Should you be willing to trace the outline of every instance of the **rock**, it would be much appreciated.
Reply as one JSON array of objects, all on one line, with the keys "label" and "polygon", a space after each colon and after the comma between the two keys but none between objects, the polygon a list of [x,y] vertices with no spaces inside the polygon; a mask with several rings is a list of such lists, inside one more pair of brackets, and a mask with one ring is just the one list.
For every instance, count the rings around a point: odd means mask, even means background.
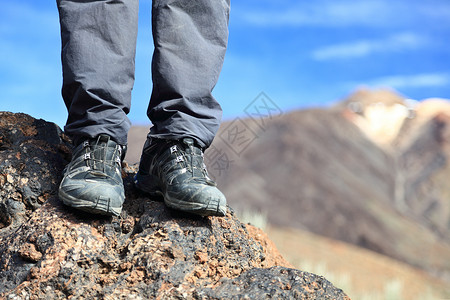
[{"label": "rock", "polygon": [[71,153],[71,143],[56,124],[33,118],[25,114],[15,114],[7,112],[0,112],[0,237],[10,234],[14,230],[24,221],[29,218],[32,212],[42,205],[45,200],[56,193],[57,187],[60,181],[63,168],[70,161]]},{"label": "rock", "polygon": [[245,272],[238,277],[224,283],[219,287],[214,290],[206,291],[204,295],[211,299],[262,299],[266,298],[275,299],[342,299],[342,295],[341,291],[334,288],[325,278],[297,270],[280,267],[273,267],[268,269],[261,269],[255,268]]},{"label": "rock", "polygon": [[[196,217],[167,209],[160,199],[151,199],[135,189],[132,180],[135,171],[134,167],[126,167],[124,174],[126,197],[123,213],[119,218],[102,217],[72,210],[61,203],[56,194],[61,172],[70,157],[70,142],[55,125],[20,114],[1,113],[0,118],[0,165],[4,180],[1,186],[1,213],[3,226],[0,230],[0,299],[64,299],[72,297],[79,299],[119,299],[146,299],[151,298],[168,299],[241,299],[287,298],[304,299],[349,299],[342,290],[335,287],[323,277],[293,269],[281,256],[262,231],[239,221],[230,207],[225,217]],[[8,173],[12,178],[12,184],[8,178]]]}]

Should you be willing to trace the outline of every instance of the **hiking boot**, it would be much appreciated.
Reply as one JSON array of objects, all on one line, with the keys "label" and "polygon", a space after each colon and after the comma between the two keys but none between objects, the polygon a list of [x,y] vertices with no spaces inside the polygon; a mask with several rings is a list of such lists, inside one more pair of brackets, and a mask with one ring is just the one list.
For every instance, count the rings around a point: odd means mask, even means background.
[{"label": "hiking boot", "polygon": [[203,216],[224,216],[226,213],[226,198],[216,186],[215,182],[209,178],[203,159],[203,154],[202,149],[195,144],[193,138],[185,138],[180,141],[172,140],[152,139],[148,138],[145,144],[141,158],[139,170],[135,178],[135,183],[137,188],[152,195],[159,194],[163,196],[165,204],[171,208]]},{"label": "hiking boot", "polygon": [[91,213],[97,214],[118,216],[121,212],[123,203],[125,198],[124,189],[121,173],[121,163],[122,151],[126,149],[112,140],[106,135],[101,135],[96,138],[86,140],[76,147],[72,155],[72,159],[64,171],[64,176],[59,188],[59,196],[63,203],[71,207]]}]

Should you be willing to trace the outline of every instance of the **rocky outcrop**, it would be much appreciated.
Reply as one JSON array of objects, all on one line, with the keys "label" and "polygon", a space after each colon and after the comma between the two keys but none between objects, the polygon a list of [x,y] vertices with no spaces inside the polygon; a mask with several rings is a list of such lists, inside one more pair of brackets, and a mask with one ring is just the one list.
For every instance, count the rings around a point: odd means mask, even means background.
[{"label": "rocky outcrop", "polygon": [[159,199],[151,199],[135,190],[131,180],[135,171],[132,167],[126,167],[123,176],[126,189],[126,200],[123,213],[119,218],[101,217],[71,210],[63,205],[56,195],[57,187],[62,169],[70,158],[70,143],[56,125],[21,114],[0,113],[0,166],[1,194],[0,265],[0,298],[11,299],[63,299],[68,298],[85,299],[242,299],[286,298],[301,299],[349,299],[346,295],[323,277],[293,269],[281,256],[263,232],[251,226],[242,224],[230,209],[224,218],[210,217],[204,218],[186,215],[167,209]]},{"label": "rocky outcrop", "polygon": [[70,159],[70,141],[55,124],[41,120],[37,120],[25,114],[16,114],[5,112],[0,112],[0,239],[8,235],[30,217],[31,213],[42,205],[50,196],[54,195],[61,178],[62,171],[65,165]]}]

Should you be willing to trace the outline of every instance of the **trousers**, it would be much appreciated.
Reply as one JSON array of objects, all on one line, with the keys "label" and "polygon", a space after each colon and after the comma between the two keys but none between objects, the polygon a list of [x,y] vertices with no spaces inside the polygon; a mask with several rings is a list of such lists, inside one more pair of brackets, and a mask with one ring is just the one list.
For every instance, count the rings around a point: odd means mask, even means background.
[{"label": "trousers", "polygon": [[[177,139],[184,137],[192,137],[202,148],[207,148],[211,143],[219,127],[222,115],[221,106],[212,95],[212,91],[217,82],[222,67],[227,46],[230,0],[152,0],[152,28],[154,47],[152,62],[152,79],[153,85],[147,113],[152,125],[148,136],[156,138]],[[107,134],[120,144],[125,145],[131,123],[127,116],[131,105],[131,93],[134,82],[136,44],[138,25],[138,0],[57,0],[60,21],[62,49],[61,54],[63,80],[62,89],[62,96],[68,111],[67,123],[64,128],[66,133],[76,139]]]}]

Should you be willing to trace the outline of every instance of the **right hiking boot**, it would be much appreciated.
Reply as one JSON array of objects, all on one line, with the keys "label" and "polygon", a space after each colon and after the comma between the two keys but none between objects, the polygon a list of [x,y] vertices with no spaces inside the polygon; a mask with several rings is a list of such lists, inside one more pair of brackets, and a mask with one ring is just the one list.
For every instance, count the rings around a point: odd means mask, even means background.
[{"label": "right hiking boot", "polygon": [[135,178],[135,183],[137,188],[152,195],[158,194],[163,196],[165,204],[169,207],[178,210],[203,216],[225,216],[226,212],[226,199],[222,192],[218,189],[215,182],[209,178],[203,159],[203,150],[196,144],[192,138],[184,138],[180,140],[168,140],[148,138],[144,146],[138,172]]},{"label": "right hiking boot", "polygon": [[120,145],[115,142],[107,135],[101,135],[96,138],[86,140],[77,146],[73,152],[71,161],[66,167],[64,171],[64,175],[60,185],[58,195],[65,205],[84,211],[91,213],[113,216],[119,216],[121,212],[125,197],[123,182],[121,172],[121,160],[125,147]]}]

